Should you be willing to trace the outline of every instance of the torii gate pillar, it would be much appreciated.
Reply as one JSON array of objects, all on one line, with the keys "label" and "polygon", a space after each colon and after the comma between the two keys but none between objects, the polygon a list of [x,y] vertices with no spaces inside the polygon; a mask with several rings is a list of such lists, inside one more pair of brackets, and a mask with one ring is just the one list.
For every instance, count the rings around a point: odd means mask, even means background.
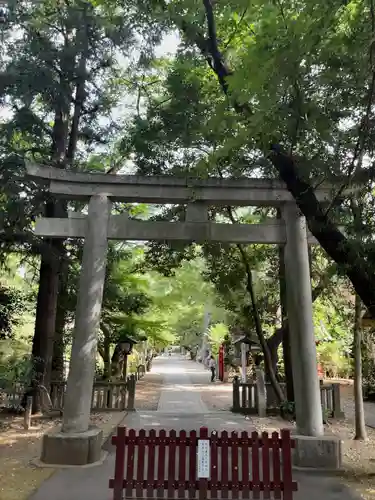
[{"label": "torii gate pillar", "polygon": [[77,301],[74,332],[69,373],[64,401],[63,425],[60,432],[44,435],[41,460],[46,463],[57,464],[83,465],[100,461],[101,456],[102,440],[102,430],[95,428],[89,429],[91,403],[95,371],[95,365],[97,346],[97,337],[99,326],[107,259],[107,241],[111,204],[107,196],[103,194],[98,194],[90,198],[86,228],[78,297]]},{"label": "torii gate pillar", "polygon": [[285,260],[288,319],[290,331],[290,339],[292,359],[293,379],[295,394],[297,432],[302,435],[318,437],[324,434],[319,382],[317,375],[317,360],[314,330],[310,270],[306,232],[306,220],[300,213],[295,203],[286,203],[283,208],[283,217],[285,222],[287,239],[285,247]]}]

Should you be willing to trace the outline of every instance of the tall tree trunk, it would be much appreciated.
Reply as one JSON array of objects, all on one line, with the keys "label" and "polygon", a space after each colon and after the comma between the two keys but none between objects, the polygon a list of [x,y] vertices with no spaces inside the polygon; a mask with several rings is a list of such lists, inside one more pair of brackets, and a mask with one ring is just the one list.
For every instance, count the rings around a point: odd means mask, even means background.
[{"label": "tall tree trunk", "polygon": [[63,381],[65,368],[64,362],[65,344],[64,340],[65,335],[66,315],[67,292],[68,276],[68,268],[69,264],[66,258],[65,251],[61,263],[59,291],[57,303],[56,322],[55,335],[53,349],[52,369],[51,380],[56,381]]},{"label": "tall tree trunk", "polygon": [[64,346],[65,326],[65,311],[61,303],[60,296],[59,297],[57,306],[55,339],[54,337],[53,352],[51,375],[51,381],[57,381],[62,382],[64,379],[65,366],[64,363],[64,354],[65,350]]},{"label": "tall tree trunk", "polygon": [[[41,257],[35,325],[32,349],[33,370],[31,383],[33,400],[33,414],[42,411],[42,394],[40,386],[44,386],[48,388],[49,382],[49,377],[52,363],[53,345],[55,330],[56,309],[59,283],[59,265],[61,245],[59,240],[53,240],[50,244],[50,250],[48,254],[44,253]],[[53,208],[50,203],[47,207],[46,213],[50,216],[50,212]]]},{"label": "tall tree trunk", "polygon": [[111,366],[112,376],[116,378],[121,378],[122,370],[122,362],[121,364],[122,358],[122,351],[119,343],[115,347],[112,357],[111,362]]},{"label": "tall tree trunk", "polygon": [[280,302],[282,314],[282,325],[283,335],[282,339],[283,351],[284,366],[286,386],[287,401],[294,401],[294,393],[293,376],[292,363],[290,339],[290,332],[287,319],[286,287],[284,255],[284,246],[279,246],[279,275],[280,297]]},{"label": "tall tree trunk", "polygon": [[77,75],[75,89],[74,104],[74,108],[69,135],[68,145],[66,153],[66,161],[69,166],[73,164],[77,148],[79,129],[83,108],[86,98],[86,82],[88,77],[87,70],[87,63],[89,48],[89,24],[90,22],[86,17],[87,12],[90,8],[89,4],[85,3],[83,7],[84,9],[84,19],[87,24],[82,29],[77,35],[77,43],[81,44],[82,49],[77,70]]},{"label": "tall tree trunk", "polygon": [[357,293],[355,299],[354,337],[353,347],[354,361],[354,390],[355,412],[355,440],[366,440],[367,436],[365,419],[362,386],[363,385],[362,378],[362,339],[361,316],[361,300]]},{"label": "tall tree trunk", "polygon": [[[41,384],[48,387],[52,364],[53,342],[55,331],[60,264],[60,255],[63,243],[59,240],[52,240],[50,244],[51,251],[41,256],[40,276],[32,354],[34,375],[32,385],[34,395],[33,412],[40,411],[41,407],[41,396],[37,388]],[[69,37],[65,38],[65,43],[82,43],[82,50],[78,68],[78,77],[75,83],[75,94],[74,115],[72,119],[71,128],[69,132],[70,108],[73,99],[73,86],[69,80],[76,63],[74,58],[69,60],[65,59],[61,61],[60,85],[64,90],[55,96],[55,114],[52,135],[51,155],[52,163],[61,168],[73,163],[77,145],[79,125],[86,94],[85,89],[85,84],[87,77],[86,67],[88,47],[88,23],[76,35],[74,40],[70,41]],[[49,200],[46,205],[46,217],[66,217],[66,204],[59,201]]]},{"label": "tall tree trunk", "polygon": [[111,331],[104,322],[101,321],[100,328],[104,337],[104,340],[100,347],[100,354],[103,360],[104,366],[104,370],[103,377],[105,380],[109,380],[112,374],[110,350],[111,346]]},{"label": "tall tree trunk", "polygon": [[[271,363],[271,367],[277,378],[278,349],[282,341],[282,336],[278,337],[276,333],[273,335],[268,339],[267,338],[267,343],[270,355]],[[270,374],[266,366],[265,368],[265,373],[266,381],[269,382],[270,380]],[[281,332],[281,329],[276,330]]]},{"label": "tall tree trunk", "polygon": [[[362,306],[362,300],[356,292],[355,297],[355,310],[354,319],[353,342],[354,368],[354,389],[355,411],[355,440],[366,440],[367,438],[362,387],[363,383],[362,374],[362,345],[363,341],[361,320]],[[353,216],[354,228],[360,241],[362,240],[363,231],[364,229],[362,219],[363,208],[362,203],[354,198],[351,198],[351,208]]]},{"label": "tall tree trunk", "polygon": [[[41,259],[35,325],[32,350],[33,374],[32,379],[33,413],[40,412],[42,408],[42,393],[40,388],[41,384],[48,389],[52,367],[52,362],[59,284],[60,263],[63,246],[62,240],[46,240],[49,245],[49,251],[42,252]],[[56,166],[64,167],[65,148],[67,139],[68,111],[64,111],[65,97],[57,96],[56,101],[55,119],[52,134],[51,157]],[[65,203],[51,199],[46,202],[45,217],[62,217],[66,212]]]},{"label": "tall tree trunk", "polygon": [[111,363],[110,348],[111,346],[110,339],[106,337],[104,339],[103,348],[103,352],[104,372],[104,379],[108,381],[111,377]]}]

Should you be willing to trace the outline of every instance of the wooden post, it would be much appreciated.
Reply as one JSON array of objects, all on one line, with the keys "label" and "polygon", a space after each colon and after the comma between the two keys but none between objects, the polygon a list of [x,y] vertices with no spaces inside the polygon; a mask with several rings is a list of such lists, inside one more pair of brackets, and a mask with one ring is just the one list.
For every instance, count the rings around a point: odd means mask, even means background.
[{"label": "wooden post", "polygon": [[281,429],[281,450],[283,478],[283,500],[293,500],[293,491],[292,468],[292,454],[291,452],[292,446],[289,429]]},{"label": "wooden post", "polygon": [[116,450],[115,461],[115,470],[113,484],[113,500],[122,500],[123,496],[123,482],[124,478],[125,456],[125,447],[126,427],[118,427],[117,431],[117,435],[115,441]]},{"label": "wooden post", "polygon": [[266,411],[267,407],[266,402],[266,394],[265,375],[262,369],[257,368],[256,371],[256,402],[257,412],[259,417],[266,417]]},{"label": "wooden post", "polygon": [[344,413],[341,408],[340,386],[340,384],[339,383],[335,383],[333,384],[332,385],[332,393],[333,413],[333,418],[337,419],[342,418],[344,418]]},{"label": "wooden post", "polygon": [[246,348],[247,348],[246,344],[242,342],[241,345],[241,371],[242,383],[247,383],[247,353]]},{"label": "wooden post", "polygon": [[235,376],[233,382],[233,402],[232,411],[235,412],[240,412],[240,385],[238,376]]},{"label": "wooden post", "polygon": [[123,386],[120,386],[120,406],[124,412],[126,409],[126,403],[128,399],[128,381],[125,382]]},{"label": "wooden post", "polygon": [[31,426],[31,422],[32,404],[33,400],[32,396],[28,396],[27,398],[25,411],[24,418],[24,428],[27,430],[29,430]]},{"label": "wooden post", "polygon": [[332,417],[329,413],[329,409],[328,402],[329,404],[328,393],[328,387],[322,384],[320,387],[321,402],[322,414],[324,424],[328,424],[328,417]]},{"label": "wooden post", "polygon": [[128,377],[127,384],[127,391],[128,395],[127,400],[127,411],[135,411],[135,395],[136,383],[136,379],[134,374],[133,374]]},{"label": "wooden post", "polygon": [[[207,498],[208,482],[210,478],[211,477],[202,476],[200,478],[198,474],[198,480],[199,500],[206,500]],[[206,441],[209,439],[208,430],[205,426],[200,429],[199,439],[202,440]],[[203,457],[205,458],[210,462],[207,464],[209,472],[209,476],[211,476],[211,472],[210,453],[209,453],[207,457]],[[198,461],[200,458],[198,454],[198,456]],[[199,466],[198,464],[198,468],[199,470]]]},{"label": "wooden post", "polygon": [[107,394],[106,409],[113,409],[113,387],[112,385],[108,385],[107,388]]},{"label": "wooden post", "polygon": [[266,400],[267,408],[277,408],[279,405],[275,392],[271,384],[267,382],[266,387]]},{"label": "wooden post", "polygon": [[123,380],[126,381],[127,379],[127,371],[128,355],[126,354],[124,354],[123,363]]}]

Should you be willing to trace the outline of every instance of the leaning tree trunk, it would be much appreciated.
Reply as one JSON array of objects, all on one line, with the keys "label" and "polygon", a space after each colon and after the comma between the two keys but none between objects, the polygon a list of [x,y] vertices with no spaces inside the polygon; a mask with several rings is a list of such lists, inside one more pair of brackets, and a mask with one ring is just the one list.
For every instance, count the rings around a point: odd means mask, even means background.
[{"label": "leaning tree trunk", "polygon": [[358,294],[371,313],[372,317],[375,317],[375,289],[373,285],[375,278],[374,261],[356,241],[352,241],[345,237],[331,219],[317,199],[313,189],[306,181],[300,179],[296,165],[291,157],[283,153],[277,147],[272,156],[272,162],[295,199],[298,206],[305,217],[309,228],[312,233],[326,252],[346,273]]},{"label": "leaning tree trunk", "polygon": [[[278,360],[277,352],[279,347],[283,340],[285,335],[289,335],[289,328],[286,313],[283,313],[283,324],[281,328],[276,329],[273,335],[267,339],[267,343],[270,354],[272,369],[276,375],[276,367]],[[337,267],[336,264],[332,264],[327,267],[318,284],[312,291],[312,300],[313,302],[321,295],[328,285],[331,279],[337,271]],[[291,362],[287,365],[291,371],[292,369]],[[267,369],[266,370],[267,381],[269,379],[269,375]],[[292,395],[291,391],[288,395],[288,400]],[[289,376],[292,380],[292,373],[289,373]],[[285,361],[285,351],[284,354],[284,363]],[[289,349],[287,353],[291,353]]]},{"label": "leaning tree trunk", "polygon": [[267,342],[263,334],[261,322],[257,305],[254,290],[251,270],[245,253],[241,245],[238,245],[246,270],[247,278],[246,288],[251,298],[251,309],[255,324],[256,333],[263,352],[265,367],[269,375],[271,385],[275,393],[275,395],[279,403],[283,402],[285,398],[284,394],[279,384],[275,373],[272,368],[272,362],[270,353]]},{"label": "leaning tree trunk", "polygon": [[366,440],[367,438],[363,399],[362,384],[363,386],[362,377],[362,339],[361,316],[361,302],[360,297],[356,293],[355,300],[354,336],[353,348],[354,360],[354,390],[355,412],[355,440]]},{"label": "leaning tree trunk", "polygon": [[[281,180],[285,182],[287,188],[294,198],[299,208],[306,219],[310,231],[330,257],[345,271],[352,284],[371,314],[375,319],[375,263],[371,255],[356,242],[345,237],[328,213],[326,208],[318,201],[313,187],[301,177],[294,159],[283,151],[279,144],[271,144],[267,156],[273,165]],[[252,115],[251,104],[239,102],[230,94],[228,78],[234,75],[224,60],[222,53],[219,49],[213,7],[213,3],[209,0],[203,0],[206,15],[208,38],[182,17],[178,21],[181,29],[188,38],[192,38],[216,75],[223,92],[229,98],[235,111],[246,118]],[[258,140],[258,146],[262,150],[265,145]]]},{"label": "leaning tree trunk", "polygon": [[[252,273],[251,269],[245,250],[241,244],[237,244],[238,249],[246,272],[246,289],[249,294],[251,302],[251,311],[255,324],[255,328],[258,339],[261,346],[264,357],[265,369],[267,371],[272,388],[279,403],[283,402],[285,398],[284,394],[278,382],[277,377],[273,369],[271,356],[269,348],[263,332],[255,295],[253,284]],[[231,207],[227,207],[227,212],[230,219],[234,225],[236,222]]]}]

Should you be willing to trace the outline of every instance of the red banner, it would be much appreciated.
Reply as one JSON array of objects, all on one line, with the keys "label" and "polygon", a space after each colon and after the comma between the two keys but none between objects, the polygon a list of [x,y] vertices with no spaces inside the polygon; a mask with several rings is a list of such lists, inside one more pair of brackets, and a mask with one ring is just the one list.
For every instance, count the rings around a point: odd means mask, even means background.
[{"label": "red banner", "polygon": [[218,366],[219,372],[219,380],[222,381],[224,380],[224,345],[221,345],[219,351],[219,361],[218,359],[219,368]]}]

